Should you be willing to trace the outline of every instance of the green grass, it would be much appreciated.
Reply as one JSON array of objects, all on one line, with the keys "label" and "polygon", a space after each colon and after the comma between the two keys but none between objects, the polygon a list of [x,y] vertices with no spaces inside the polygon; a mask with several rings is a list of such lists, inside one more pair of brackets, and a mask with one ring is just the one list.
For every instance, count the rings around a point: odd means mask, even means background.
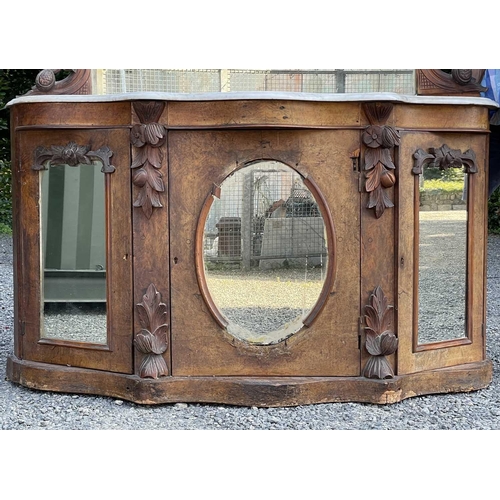
[{"label": "green grass", "polygon": [[463,192],[464,184],[463,180],[451,180],[447,181],[435,179],[433,180],[425,180],[423,188],[420,188],[420,191],[431,191],[454,192]]}]

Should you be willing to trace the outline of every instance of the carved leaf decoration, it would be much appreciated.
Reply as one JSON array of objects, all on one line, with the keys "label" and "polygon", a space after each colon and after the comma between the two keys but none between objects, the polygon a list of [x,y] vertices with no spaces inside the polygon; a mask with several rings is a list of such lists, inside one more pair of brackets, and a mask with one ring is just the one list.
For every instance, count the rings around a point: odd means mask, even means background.
[{"label": "carved leaf decoration", "polygon": [[153,122],[157,122],[160,118],[166,104],[162,101],[137,101],[133,103],[133,107],[137,114],[141,122],[147,124]]},{"label": "carved leaf decoration", "polygon": [[385,357],[396,352],[398,345],[398,340],[396,336],[390,329],[393,316],[393,307],[389,305],[387,298],[380,287],[377,287],[370,296],[370,302],[365,309],[366,339],[365,346],[368,353],[372,356],[368,361],[363,372],[364,376],[370,378],[387,378],[395,376],[392,369]]},{"label": "carved leaf decoration", "polygon": [[[161,302],[161,294],[156,289],[155,285],[151,283],[143,297],[143,302],[138,305],[138,311],[141,308],[145,312],[149,329],[153,331],[160,325],[166,323],[166,305]],[[144,313],[139,313],[141,322],[144,318]],[[139,305],[143,307],[139,308]]]},{"label": "carved leaf decoration", "polygon": [[392,103],[383,103],[378,102],[374,103],[364,103],[363,106],[364,111],[369,121],[373,125],[382,125],[386,122],[392,111],[393,107]]},{"label": "carved leaf decoration", "polygon": [[163,357],[154,354],[150,354],[145,356],[141,364],[139,372],[140,377],[145,378],[151,378],[156,379],[160,377],[168,375],[168,368],[165,361]]},{"label": "carved leaf decoration", "polygon": [[380,354],[385,356],[393,354],[397,350],[398,344],[398,340],[396,336],[391,332],[387,331],[382,333],[379,337],[379,344]]},{"label": "carved leaf decoration", "polygon": [[147,152],[145,148],[141,148],[143,149],[136,149],[135,152],[136,153],[131,165],[131,168],[134,169],[138,167],[142,167],[148,159]]},{"label": "carved leaf decoration", "polygon": [[394,206],[393,202],[390,199],[383,188],[378,186],[375,190],[370,193],[369,200],[367,208],[375,208],[375,212],[376,218],[380,218],[383,214],[386,208],[390,208]]},{"label": "carved leaf decoration", "polygon": [[168,325],[164,324],[159,326],[155,331],[153,335],[153,339],[152,344],[151,351],[156,354],[162,354],[166,351],[167,347],[167,335]]},{"label": "carved leaf decoration", "polygon": [[[372,305],[375,310],[380,318],[383,318],[389,309],[388,301],[380,286],[378,286],[374,291],[371,297],[372,301]],[[382,321],[378,324],[380,325],[380,329],[378,333],[386,329]]]},{"label": "carved leaf decoration", "polygon": [[160,169],[162,164],[163,152],[161,149],[152,147],[146,146],[147,161],[154,167],[157,169]]},{"label": "carved leaf decoration", "polygon": [[365,316],[366,330],[370,330],[375,336],[380,330],[380,324],[378,314],[372,306],[366,306],[365,311]]},{"label": "carved leaf decoration", "polygon": [[142,330],[141,333],[137,334],[134,340],[136,345],[142,353],[147,354],[153,352],[153,337],[150,332],[146,330]]},{"label": "carved leaf decoration", "polygon": [[381,380],[394,377],[394,373],[392,368],[384,356],[372,356],[368,361],[363,372],[363,376],[367,378],[372,378]]},{"label": "carved leaf decoration", "polygon": [[139,373],[141,377],[157,378],[161,376],[168,375],[168,368],[162,354],[166,352],[168,343],[167,305],[161,301],[161,295],[157,290],[154,284],[150,284],[146,292],[143,296],[143,301],[136,306],[139,321],[143,328],[140,333],[136,334],[134,342],[140,352],[145,354],[140,367]]},{"label": "carved leaf decoration", "polygon": [[367,192],[371,192],[375,190],[380,184],[380,178],[383,170],[383,166],[381,163],[377,163],[376,167],[366,173],[366,179],[367,177],[365,188]]},{"label": "carved leaf decoration", "polygon": [[149,220],[152,214],[153,206],[151,200],[151,189],[149,185],[145,184],[141,189],[138,194],[136,199],[133,205],[135,207],[142,207],[144,213]]},{"label": "carved leaf decoration", "polygon": [[380,349],[380,345],[379,337],[376,335],[367,335],[366,339],[366,343],[365,346],[369,354],[376,356],[381,355]]},{"label": "carved leaf decoration", "polygon": [[382,132],[382,144],[384,148],[391,148],[395,146],[400,144],[400,136],[398,132],[393,127],[389,126],[384,126]]},{"label": "carved leaf decoration", "polygon": [[397,349],[398,343],[398,339],[392,332],[386,331],[379,335],[367,335],[366,342],[366,348],[369,353],[374,356],[380,356],[382,355],[386,356],[394,353]]},{"label": "carved leaf decoration", "polygon": [[395,169],[395,165],[393,164],[389,149],[381,149],[380,152],[380,160],[386,168],[393,169]]},{"label": "carved leaf decoration", "polygon": [[157,123],[150,123],[145,125],[144,135],[147,143],[153,146],[158,146],[163,145],[166,132],[165,127]]},{"label": "carved leaf decoration", "polygon": [[146,173],[146,181],[153,190],[156,191],[163,192],[165,190],[161,172],[155,169],[147,162],[144,169]]},{"label": "carved leaf decoration", "polygon": [[379,148],[375,149],[371,148],[371,149],[366,150],[365,157],[365,170],[369,170],[373,169],[374,166],[381,162],[381,149]]}]

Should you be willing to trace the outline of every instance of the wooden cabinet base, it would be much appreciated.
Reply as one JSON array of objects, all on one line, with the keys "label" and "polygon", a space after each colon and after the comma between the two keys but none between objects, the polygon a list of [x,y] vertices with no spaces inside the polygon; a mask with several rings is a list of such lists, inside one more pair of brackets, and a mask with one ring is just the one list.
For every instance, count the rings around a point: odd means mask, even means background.
[{"label": "wooden cabinet base", "polygon": [[7,363],[7,377],[11,381],[33,389],[50,391],[108,396],[147,405],[179,402],[227,404],[243,406],[274,407],[336,402],[359,402],[379,404],[395,403],[411,397],[429,394],[475,391],[487,387],[492,379],[492,364],[490,360],[405,375],[386,380],[376,380],[359,377],[170,377],[155,379],[142,379],[136,376],[26,361],[10,356]]}]

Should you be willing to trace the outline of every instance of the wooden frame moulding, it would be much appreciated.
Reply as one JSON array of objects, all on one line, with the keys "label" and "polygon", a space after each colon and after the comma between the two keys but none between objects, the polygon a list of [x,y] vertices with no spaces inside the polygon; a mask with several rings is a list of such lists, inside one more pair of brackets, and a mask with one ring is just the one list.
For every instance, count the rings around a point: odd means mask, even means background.
[{"label": "wooden frame moulding", "polygon": [[[326,275],[320,295],[313,308],[302,322],[304,327],[310,327],[323,308],[332,289],[335,277],[336,263],[336,247],[335,228],[332,215],[324,197],[316,183],[310,175],[304,176],[293,167],[281,160],[279,161],[298,174],[315,199],[323,219],[327,234],[328,264]],[[205,200],[196,225],[195,242],[195,254],[194,258],[196,271],[196,275],[201,294],[210,312],[217,323],[222,329],[227,330],[228,322],[216,306],[211,295],[205,278],[203,250],[203,243],[205,222],[208,216],[214,196],[220,198],[220,185],[213,184],[212,188]],[[261,160],[252,160],[244,163],[230,174],[249,166]]]},{"label": "wooden frame moulding", "polygon": [[[473,306],[471,296],[474,279],[471,272],[474,252],[474,230],[475,226],[471,220],[472,209],[475,205],[475,178],[472,174],[477,173],[476,156],[473,150],[468,150],[464,153],[458,150],[452,150],[444,143],[440,148],[429,148],[429,154],[419,148],[414,154],[414,166],[412,170],[414,177],[414,228],[415,240],[413,261],[414,265],[413,273],[414,277],[413,308],[414,313],[413,320],[413,337],[412,342],[413,352],[420,352],[471,344],[473,343],[472,310]],[[463,167],[467,177],[467,202],[466,207],[467,213],[466,246],[466,285],[465,308],[465,319],[466,333],[465,337],[423,344],[419,344],[419,274],[420,254],[419,250],[420,236],[420,223],[419,219],[420,207],[419,175],[423,173],[425,165],[430,163],[443,169]]]}]

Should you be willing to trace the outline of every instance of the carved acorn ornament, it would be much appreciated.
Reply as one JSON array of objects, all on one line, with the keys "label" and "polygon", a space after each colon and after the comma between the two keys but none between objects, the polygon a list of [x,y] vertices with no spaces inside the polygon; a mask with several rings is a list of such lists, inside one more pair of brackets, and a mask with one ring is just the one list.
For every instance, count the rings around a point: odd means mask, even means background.
[{"label": "carved acorn ornament", "polygon": [[371,123],[362,134],[362,140],[366,147],[364,168],[366,181],[365,188],[370,197],[366,208],[375,208],[375,217],[380,218],[386,209],[395,206],[385,190],[395,185],[396,181],[395,167],[389,150],[400,144],[400,137],[398,132],[394,127],[384,124],[392,110],[392,103],[365,103],[363,108],[367,117]]}]

